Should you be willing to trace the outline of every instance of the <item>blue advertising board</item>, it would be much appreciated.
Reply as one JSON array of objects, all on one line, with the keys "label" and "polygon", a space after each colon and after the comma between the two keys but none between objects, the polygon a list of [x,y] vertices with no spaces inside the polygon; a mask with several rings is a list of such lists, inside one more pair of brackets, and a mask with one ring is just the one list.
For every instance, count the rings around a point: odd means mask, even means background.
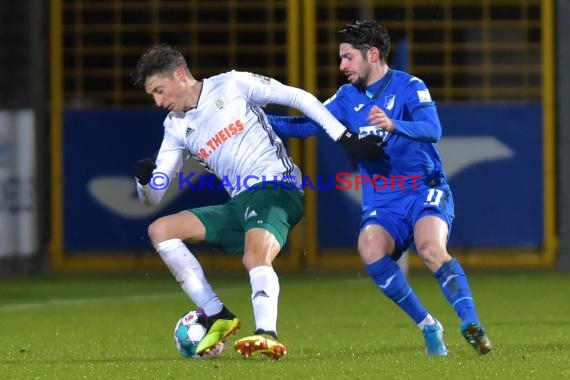
[{"label": "blue advertising board", "polygon": [[[539,104],[518,105],[444,105],[439,108],[444,135],[439,147],[454,195],[456,212],[450,243],[452,247],[478,248],[483,247],[540,247],[543,242],[543,153],[541,108]],[[224,202],[228,197],[226,191],[219,189],[192,190],[187,187],[180,189],[174,184],[158,207],[145,207],[138,201],[133,174],[135,160],[155,156],[162,140],[164,112],[157,110],[67,110],[64,115],[63,190],[64,249],[68,252],[91,252],[151,250],[146,232],[148,225],[157,217],[193,207]],[[353,189],[349,191],[330,190],[319,191],[317,221],[328,221],[318,224],[318,243],[323,248],[354,248],[360,220],[360,191]],[[325,136],[318,136],[318,174],[324,177],[351,169],[340,147]],[[198,171],[200,166],[188,160],[183,169],[184,173]]]}]

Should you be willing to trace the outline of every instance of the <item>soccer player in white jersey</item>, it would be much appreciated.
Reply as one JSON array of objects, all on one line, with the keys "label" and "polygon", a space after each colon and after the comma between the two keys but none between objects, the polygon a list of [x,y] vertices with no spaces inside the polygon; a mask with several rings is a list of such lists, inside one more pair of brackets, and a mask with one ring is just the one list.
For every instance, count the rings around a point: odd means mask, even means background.
[{"label": "soccer player in white jersey", "polygon": [[287,347],[277,339],[279,279],[271,264],[285,244],[289,232],[303,215],[302,184],[301,172],[289,156],[282,142],[271,128],[261,107],[271,103],[295,108],[317,122],[335,140],[339,141],[352,159],[360,157],[374,161],[381,153],[377,135],[361,139],[338,122],[314,96],[303,90],[285,85],[273,79],[251,73],[232,71],[198,81],[192,74],[182,53],[168,45],[157,45],[147,50],[138,61],[134,77],[135,83],[142,86],[153,98],[157,106],[170,111],[164,122],[164,136],[156,160],[144,159],[136,162],[135,173],[138,196],[145,205],[156,205],[167,189],[155,189],[149,181],[158,172],[171,178],[181,169],[184,155],[188,153],[223,182],[231,198],[226,204],[189,209],[157,219],[148,228],[149,239],[188,297],[208,315],[209,330],[197,348],[197,353],[202,356],[237,332],[241,322],[222,303],[207,280],[200,264],[186,244],[207,243],[221,247],[227,253],[243,253],[243,264],[249,273],[255,325],[255,334],[238,340],[234,348],[245,357],[261,353],[276,360],[287,353]]}]

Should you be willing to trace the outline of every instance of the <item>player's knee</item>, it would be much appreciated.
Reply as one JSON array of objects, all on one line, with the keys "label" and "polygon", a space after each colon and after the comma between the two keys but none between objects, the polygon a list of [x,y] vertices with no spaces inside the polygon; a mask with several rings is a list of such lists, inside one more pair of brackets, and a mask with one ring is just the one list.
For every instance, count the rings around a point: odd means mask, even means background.
[{"label": "player's knee", "polygon": [[358,244],[358,248],[359,254],[362,260],[366,264],[370,264],[376,261],[381,259],[385,256],[392,252],[394,248],[386,243],[382,242],[377,239],[366,239],[360,238]]},{"label": "player's knee", "polygon": [[170,238],[171,238],[168,233],[168,224],[164,218],[159,218],[149,225],[147,232],[150,239],[153,245],[157,244]]},{"label": "player's knee", "polygon": [[365,245],[359,245],[359,254],[362,260],[366,264],[370,264],[379,260],[388,254],[382,249],[369,245],[363,244]]},{"label": "player's knee", "polygon": [[362,261],[366,264],[370,264],[381,259],[385,256],[391,254],[395,248],[395,241],[385,229],[378,225],[369,225],[360,233],[358,241],[358,250]]},{"label": "player's knee", "polygon": [[256,267],[261,266],[271,266],[272,262],[271,258],[266,255],[262,254],[258,252],[250,251],[245,251],[242,258],[242,262],[244,266],[248,271]]},{"label": "player's knee", "polygon": [[251,254],[245,251],[242,257],[242,263],[243,265],[248,271],[252,269],[254,264],[254,261]]},{"label": "player's knee", "polygon": [[428,240],[424,241],[416,241],[416,243],[415,243],[418,255],[422,257],[432,257],[437,256],[439,251],[441,251],[441,246],[440,248],[438,243],[431,241]]},{"label": "player's knee", "polygon": [[427,240],[429,241],[416,242],[416,248],[418,254],[426,264],[429,268],[441,266],[444,262],[449,260],[450,258],[445,246],[437,242]]}]

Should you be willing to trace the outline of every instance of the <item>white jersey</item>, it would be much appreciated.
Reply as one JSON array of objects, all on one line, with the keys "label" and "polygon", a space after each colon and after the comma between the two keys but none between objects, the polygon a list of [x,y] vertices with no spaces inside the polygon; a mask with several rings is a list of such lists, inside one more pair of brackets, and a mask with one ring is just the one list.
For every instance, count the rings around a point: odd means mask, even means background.
[{"label": "white jersey", "polygon": [[[219,179],[232,198],[257,183],[272,181],[286,182],[299,188],[302,182],[302,173],[289,156],[281,140],[272,129],[261,107],[267,104],[276,104],[296,108],[323,126],[328,134],[337,141],[346,128],[339,123],[314,96],[303,90],[284,85],[273,79],[250,73],[232,71],[203,80],[202,88],[196,107],[185,112],[177,113],[171,112],[164,121],[164,137],[156,161],[157,167],[154,172],[165,173],[171,180],[181,168],[184,156],[188,155],[202,163],[206,169]],[[158,204],[166,189],[157,190],[148,185],[141,186],[137,181],[137,191],[142,202],[146,204]]]}]

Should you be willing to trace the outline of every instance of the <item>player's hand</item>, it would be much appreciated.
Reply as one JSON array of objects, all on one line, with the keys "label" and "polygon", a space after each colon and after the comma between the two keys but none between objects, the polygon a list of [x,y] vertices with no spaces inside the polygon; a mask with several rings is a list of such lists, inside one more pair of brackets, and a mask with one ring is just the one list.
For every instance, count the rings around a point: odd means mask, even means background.
[{"label": "player's hand", "polygon": [[134,168],[135,176],[140,184],[144,185],[148,184],[150,178],[151,178],[153,171],[157,167],[153,160],[149,159],[143,159],[137,161]]},{"label": "player's hand", "polygon": [[346,130],[340,138],[339,141],[343,146],[347,153],[353,167],[355,168],[359,157],[369,161],[378,161],[384,156],[383,147],[383,141],[379,136],[373,135],[368,135],[361,139],[359,138],[358,134]]},{"label": "player's hand", "polygon": [[368,119],[371,124],[378,128],[380,128],[388,132],[392,132],[396,129],[393,121],[386,114],[380,107],[374,105],[371,109],[368,115]]}]

